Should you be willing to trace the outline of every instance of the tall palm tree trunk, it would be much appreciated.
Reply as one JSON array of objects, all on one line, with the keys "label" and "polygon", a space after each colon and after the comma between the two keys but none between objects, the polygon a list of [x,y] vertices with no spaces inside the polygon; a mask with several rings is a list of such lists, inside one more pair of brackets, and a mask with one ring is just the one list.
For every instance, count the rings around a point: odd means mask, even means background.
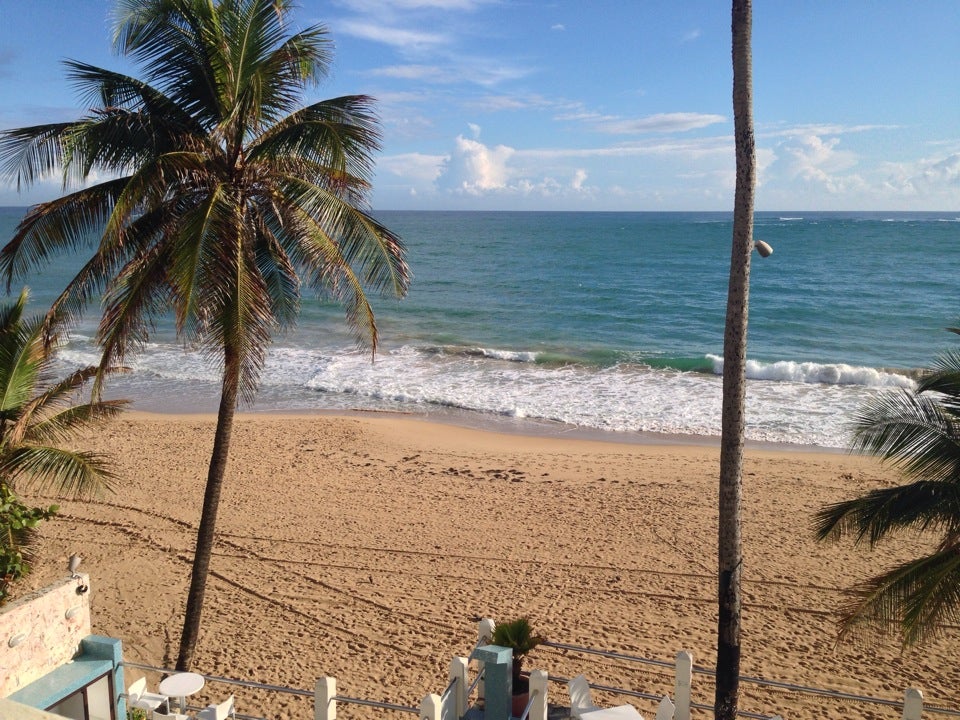
[{"label": "tall palm tree trunk", "polygon": [[213,449],[210,461],[202,511],[195,547],[195,553],[176,670],[186,671],[191,669],[199,633],[209,567],[215,539],[216,520],[237,403],[240,378],[240,364],[234,352],[227,350],[221,396]]},{"label": "tall palm tree trunk", "polygon": [[751,50],[750,46],[752,15],[751,0],[732,0],[733,105],[735,125],[736,162],[736,183],[730,270],[724,339],[723,393],[719,493],[718,568],[718,642],[715,697],[715,719],[734,720],[737,714],[741,647],[741,583],[742,561],[741,521],[742,472],[745,425],[745,375],[748,319],[750,262],[753,245],[753,224],[755,173],[755,159],[752,104]]}]

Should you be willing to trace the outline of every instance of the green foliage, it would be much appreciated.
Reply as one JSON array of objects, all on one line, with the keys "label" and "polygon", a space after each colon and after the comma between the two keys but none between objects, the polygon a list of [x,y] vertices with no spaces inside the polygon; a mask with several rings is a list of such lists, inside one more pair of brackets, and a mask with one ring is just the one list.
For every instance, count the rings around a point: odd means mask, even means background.
[{"label": "green foliage", "polygon": [[139,67],[143,80],[73,60],[66,62],[68,76],[91,110],[80,120],[0,131],[0,182],[29,186],[44,177],[61,173],[70,194],[31,208],[0,253],[0,273],[10,282],[66,251],[86,251],[90,257],[51,308],[51,317],[74,320],[92,300],[103,299],[97,340],[103,352],[93,388],[98,397],[103,373],[146,342],[156,318],[171,312],[179,339],[202,352],[223,377],[221,405],[205,493],[178,668],[186,670],[196,637],[233,419],[238,399],[253,402],[272,336],[295,323],[303,289],[340,301],[358,343],[376,351],[378,335],[368,291],[402,297],[410,282],[402,240],[373,217],[368,208],[368,195],[381,139],[374,99],[355,94],[302,105],[305,91],[329,73],[332,44],[320,24],[289,33],[291,4],[288,0],[116,0],[114,47]]},{"label": "green foliage", "polygon": [[869,627],[898,634],[904,647],[917,644],[937,633],[946,624],[960,622],[960,353],[953,351],[939,356],[932,369],[921,378],[916,389],[880,394],[862,406],[853,424],[853,450],[874,455],[898,468],[909,482],[899,486],[872,490],[859,497],[828,505],[815,514],[814,527],[818,540],[852,537],[855,543],[874,546],[893,533],[910,529],[939,535],[937,546],[931,553],[899,564],[854,586],[840,623],[840,637]]},{"label": "green foliage", "polygon": [[132,707],[127,707],[127,720],[148,720],[148,714],[144,709],[140,708]]},{"label": "green foliage", "polygon": [[85,381],[95,373],[95,368],[80,369],[61,381],[51,381],[49,372],[57,342],[56,327],[52,318],[24,318],[28,295],[25,289],[15,301],[0,306],[0,604],[8,597],[11,583],[26,575],[35,554],[37,537],[34,531],[39,522],[55,515],[56,507],[28,508],[14,494],[14,488],[27,488],[40,492],[51,491],[72,496],[97,492],[107,488],[112,475],[101,456],[61,447],[61,443],[73,439],[78,432],[118,412],[125,401],[74,403]]},{"label": "green foliage", "polygon": [[512,649],[515,669],[521,665],[523,658],[540,644],[545,641],[544,637],[534,634],[528,617],[520,617],[510,621],[495,624],[492,640],[494,645]]},{"label": "green foliage", "polygon": [[45,508],[31,508],[23,504],[8,486],[0,484],[0,606],[7,600],[12,583],[28,574],[34,556],[35,544],[34,529],[40,521],[53,517],[59,509],[56,505]]}]

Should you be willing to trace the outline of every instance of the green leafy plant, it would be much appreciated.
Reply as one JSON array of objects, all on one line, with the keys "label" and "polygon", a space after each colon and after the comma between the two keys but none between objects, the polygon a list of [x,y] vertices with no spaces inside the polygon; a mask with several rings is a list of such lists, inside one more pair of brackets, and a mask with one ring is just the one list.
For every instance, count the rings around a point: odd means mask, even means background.
[{"label": "green leafy plant", "polygon": [[65,443],[75,438],[78,433],[118,413],[126,401],[118,400],[77,403],[77,394],[98,369],[91,367],[77,370],[61,381],[53,379],[51,370],[58,341],[58,324],[56,316],[25,318],[28,294],[25,289],[16,300],[0,305],[0,605],[8,598],[11,584],[26,575],[36,550],[37,540],[35,529],[38,523],[53,516],[57,508],[31,508],[21,503],[14,491],[51,492],[72,497],[96,493],[107,488],[113,476],[103,456],[66,447]]},{"label": "green leafy plant", "polygon": [[[852,539],[855,544],[873,548],[888,537],[907,532],[921,532],[935,543],[930,551],[885,569],[877,575],[861,581],[852,588],[850,598],[841,611],[840,638],[866,630],[888,631],[898,635],[904,648],[923,642],[956,623],[960,615],[960,351],[952,350],[939,355],[932,368],[919,379],[916,388],[882,393],[865,402],[853,420],[852,450],[876,456],[901,472],[905,484],[870,490],[861,496],[827,505],[815,514],[814,525],[818,540]],[[960,328],[948,328],[951,332],[960,335]]]},{"label": "green leafy plant", "polygon": [[492,643],[497,646],[510,648],[513,652],[513,679],[515,688],[522,684],[520,676],[523,660],[528,654],[539,645],[546,641],[545,637],[534,634],[528,617],[520,617],[513,620],[495,624],[492,639]]},{"label": "green leafy plant", "polygon": [[11,584],[28,574],[36,551],[37,540],[34,529],[40,521],[53,517],[59,509],[56,505],[45,508],[31,508],[20,501],[9,487],[0,483],[0,605],[8,599]]},{"label": "green leafy plant", "polygon": [[127,708],[127,720],[148,720],[148,716],[146,711],[141,708]]}]

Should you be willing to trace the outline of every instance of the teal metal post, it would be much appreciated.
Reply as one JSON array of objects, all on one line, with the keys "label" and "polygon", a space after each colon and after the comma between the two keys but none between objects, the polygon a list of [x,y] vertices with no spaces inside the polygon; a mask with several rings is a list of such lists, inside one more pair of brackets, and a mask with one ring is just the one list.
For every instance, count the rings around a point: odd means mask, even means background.
[{"label": "teal metal post", "polygon": [[512,705],[512,649],[494,645],[486,645],[475,649],[472,654],[472,658],[484,663],[485,704],[484,713],[485,720],[510,720]]}]

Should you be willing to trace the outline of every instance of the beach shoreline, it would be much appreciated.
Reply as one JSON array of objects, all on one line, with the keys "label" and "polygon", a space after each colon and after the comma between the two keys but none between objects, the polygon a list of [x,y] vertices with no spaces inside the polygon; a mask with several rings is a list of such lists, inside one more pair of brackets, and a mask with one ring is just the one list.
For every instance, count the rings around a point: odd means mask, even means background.
[{"label": "beach shoreline", "polygon": [[[720,436],[640,431],[625,431],[583,427],[541,418],[522,418],[457,408],[409,409],[340,409],[306,408],[288,409],[252,406],[237,411],[237,416],[261,416],[290,419],[318,417],[369,418],[382,418],[419,422],[514,436],[580,440],[605,443],[634,445],[720,447]],[[846,448],[748,439],[744,443],[747,449],[790,453],[849,454]],[[126,414],[148,418],[153,416],[192,417],[216,421],[216,410],[208,407],[186,410],[174,410],[155,405],[147,409],[136,409],[136,400]]]},{"label": "beach shoreline", "polygon": [[[695,665],[711,667],[715,651],[716,496],[719,450],[716,444],[611,442],[482,430],[390,413],[353,414],[246,412],[237,415],[218,523],[218,534],[195,669],[203,673],[309,690],[320,676],[334,676],[343,695],[416,706],[426,692],[442,692],[451,657],[468,654],[476,638],[476,616],[504,619],[527,613],[547,639],[671,662],[681,648],[693,651]],[[744,464],[744,675],[900,701],[906,687],[920,687],[931,704],[960,708],[960,671],[955,664],[956,627],[922,650],[901,651],[893,638],[874,646],[836,645],[835,618],[848,585],[925,546],[914,537],[897,539],[871,554],[845,543],[816,544],[808,520],[818,507],[897,480],[873,459],[848,454],[749,447]],[[43,526],[43,555],[28,583],[34,588],[62,575],[68,555],[79,551],[90,574],[94,632],[122,638],[127,660],[169,668],[175,659],[215,419],[211,414],[162,414],[133,411],[80,439],[84,448],[115,455],[118,491],[101,499],[60,502],[62,517]],[[584,672],[592,682],[650,693],[673,693],[670,671],[541,647],[526,665],[565,678]],[[747,687],[740,707],[795,718],[877,718],[878,708]],[[238,689],[238,712],[281,718],[302,717],[309,707],[276,695]],[[597,692],[599,704],[634,703],[645,716],[655,711],[638,699]],[[694,701],[712,703],[710,679],[697,676]],[[551,683],[551,703],[567,703],[565,687]],[[337,713],[344,718],[366,717],[360,709],[341,706]],[[212,684],[203,702],[234,691]]]}]

